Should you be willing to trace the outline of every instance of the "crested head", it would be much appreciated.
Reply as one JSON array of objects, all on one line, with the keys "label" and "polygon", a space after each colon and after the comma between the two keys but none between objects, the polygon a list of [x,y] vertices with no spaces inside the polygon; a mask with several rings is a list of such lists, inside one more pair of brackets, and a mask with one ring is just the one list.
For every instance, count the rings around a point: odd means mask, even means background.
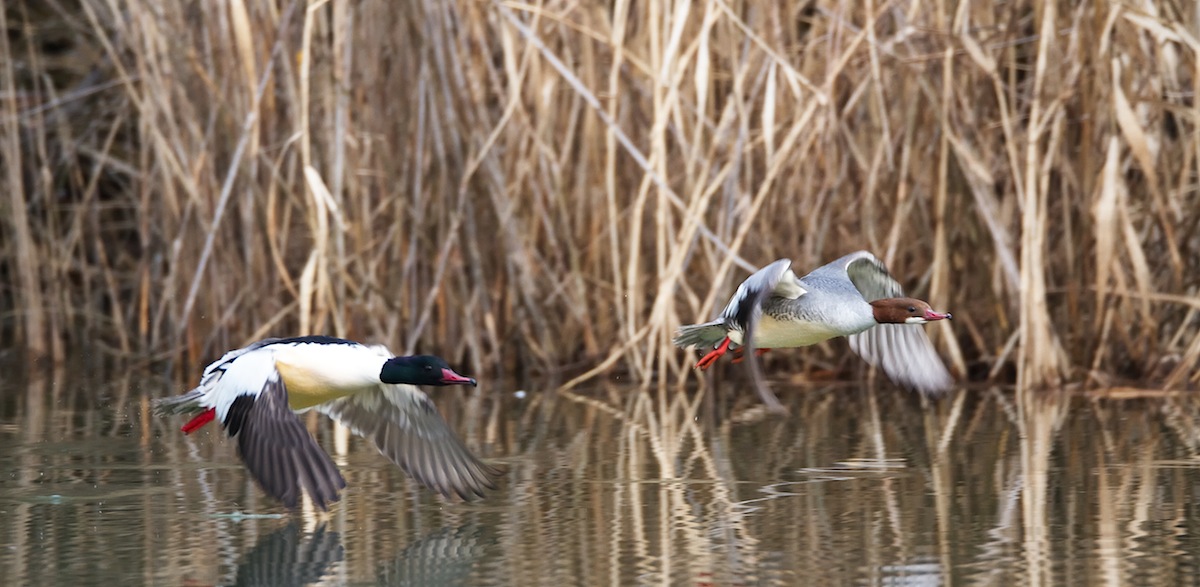
[{"label": "crested head", "polygon": [[435,386],[456,385],[477,385],[476,380],[456,373],[442,358],[431,355],[393,357],[384,362],[379,377],[383,383],[392,384],[431,385]]},{"label": "crested head", "polygon": [[889,323],[902,324],[921,324],[932,321],[952,318],[951,313],[940,313],[933,310],[928,303],[912,298],[887,298],[870,302],[876,322],[883,324]]}]

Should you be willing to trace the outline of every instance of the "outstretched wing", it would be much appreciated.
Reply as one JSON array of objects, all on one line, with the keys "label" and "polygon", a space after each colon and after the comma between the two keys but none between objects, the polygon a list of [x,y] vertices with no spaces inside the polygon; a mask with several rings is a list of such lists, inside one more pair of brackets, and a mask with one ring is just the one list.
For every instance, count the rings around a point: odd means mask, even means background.
[{"label": "outstretched wing", "polygon": [[[930,396],[935,396],[952,388],[954,381],[922,327],[902,324],[879,324],[861,333],[848,337],[851,348],[871,365],[880,369],[895,383]],[[843,257],[832,265],[843,268],[856,288],[868,302],[888,298],[904,297],[903,289],[877,257],[866,251],[860,251]]]},{"label": "outstretched wing", "polygon": [[903,290],[899,283],[891,276],[883,262],[868,251],[859,251],[844,256],[835,261],[815,270],[813,275],[829,272],[829,277],[840,279],[839,272],[844,272],[856,288],[868,302],[887,298],[904,297]]},{"label": "outstretched wing", "polygon": [[760,269],[741,283],[718,317],[710,322],[681,326],[673,339],[673,344],[680,347],[695,346],[699,348],[715,347],[723,341],[731,330],[744,333],[753,328],[760,314],[762,303],[773,296],[795,299],[807,293],[791,270],[791,260],[780,259]]},{"label": "outstretched wing", "polygon": [[917,391],[927,396],[937,396],[953,387],[954,381],[932,344],[923,328],[919,326],[899,324],[879,324],[859,334],[848,336],[851,349],[870,364],[882,370],[891,380],[900,385]]},{"label": "outstretched wing", "polygon": [[229,435],[237,439],[240,455],[251,475],[266,493],[279,500],[288,508],[295,508],[298,503],[301,489],[306,490],[314,502],[322,509],[338,499],[338,493],[346,484],[335,464],[309,433],[295,413],[289,408],[286,388],[277,373],[268,378],[260,393],[239,395],[231,402],[223,422]]},{"label": "outstretched wing", "polygon": [[757,271],[741,283],[721,314],[722,318],[745,332],[747,326],[760,315],[762,303],[773,296],[795,299],[807,293],[791,269],[791,259],[779,259]]},{"label": "outstretched wing", "polygon": [[779,259],[769,264],[753,274],[740,284],[734,295],[720,316],[732,329],[742,331],[742,344],[745,348],[752,380],[756,391],[768,409],[773,412],[785,412],[784,408],[767,384],[761,366],[753,352],[754,334],[761,316],[763,303],[772,297],[795,299],[807,293],[791,269],[791,259]]},{"label": "outstretched wing", "polygon": [[316,409],[339,421],[356,434],[369,440],[387,457],[423,485],[446,496],[457,495],[464,499],[483,496],[486,489],[495,489],[495,480],[503,472],[484,463],[474,456],[448,426],[426,394],[410,385],[381,385],[377,389],[356,394],[317,406]]}]

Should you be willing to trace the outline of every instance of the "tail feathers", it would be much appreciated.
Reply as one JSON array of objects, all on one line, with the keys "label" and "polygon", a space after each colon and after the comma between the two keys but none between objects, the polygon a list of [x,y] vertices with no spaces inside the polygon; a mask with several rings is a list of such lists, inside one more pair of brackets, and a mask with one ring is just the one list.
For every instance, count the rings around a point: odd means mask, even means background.
[{"label": "tail feathers", "polygon": [[168,416],[182,414],[192,414],[203,411],[208,407],[201,405],[201,400],[205,392],[200,388],[196,388],[182,395],[157,399],[153,401],[152,409],[156,416]]},{"label": "tail feathers", "polygon": [[725,339],[729,329],[721,319],[705,323],[681,326],[672,342],[677,346],[682,347],[694,346],[698,348],[710,348],[714,347]]}]

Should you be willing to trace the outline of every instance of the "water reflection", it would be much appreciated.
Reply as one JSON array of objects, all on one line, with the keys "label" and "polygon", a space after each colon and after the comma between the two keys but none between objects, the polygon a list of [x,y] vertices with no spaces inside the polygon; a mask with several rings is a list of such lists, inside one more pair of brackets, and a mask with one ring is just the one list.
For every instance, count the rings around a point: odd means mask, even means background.
[{"label": "water reflection", "polygon": [[457,585],[466,584],[469,577],[477,570],[487,550],[483,529],[476,524],[467,524],[456,528],[446,527],[431,532],[404,548],[396,558],[378,569],[375,580],[378,585]]},{"label": "water reflection", "polygon": [[231,445],[212,432],[183,437],[174,424],[148,416],[146,397],[176,392],[179,386],[144,374],[62,371],[0,384],[0,488],[0,574],[24,584],[121,583],[158,584],[523,584],[577,585],[684,584],[1071,585],[1088,583],[1155,585],[1194,584],[1200,546],[1195,489],[1200,486],[1200,402],[1190,396],[1122,397],[1021,394],[999,389],[971,390],[930,405],[909,394],[846,385],[815,390],[773,385],[791,413],[787,418],[765,416],[755,396],[730,385],[704,390],[641,391],[616,385],[569,393],[535,392],[520,400],[499,387],[438,395],[439,408],[468,444],[509,467],[501,489],[474,505],[446,501],[418,487],[361,440],[339,436],[328,421],[314,417],[309,424],[346,475],[351,487],[329,515],[307,510],[290,516],[251,485]]},{"label": "water reflection", "polygon": [[294,521],[259,540],[244,556],[238,566],[234,585],[260,587],[290,585],[303,585],[317,582],[326,576],[333,564],[343,560],[344,550],[338,533],[327,531],[323,523],[313,532],[303,533]]}]

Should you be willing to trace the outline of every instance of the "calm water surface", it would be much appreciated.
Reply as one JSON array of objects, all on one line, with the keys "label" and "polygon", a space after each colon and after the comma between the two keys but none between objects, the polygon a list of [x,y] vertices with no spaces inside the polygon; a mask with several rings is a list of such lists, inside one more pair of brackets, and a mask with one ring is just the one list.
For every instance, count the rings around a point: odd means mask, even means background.
[{"label": "calm water surface", "polygon": [[761,585],[1197,585],[1200,550],[1200,402],[1189,396],[1027,398],[1002,390],[969,390],[928,407],[906,392],[846,385],[819,389],[774,384],[791,416],[763,417],[753,396],[729,384],[703,391],[644,392],[617,385],[564,394],[481,385],[478,390],[452,390],[437,398],[442,413],[473,447],[509,468],[502,489],[471,505],[445,501],[418,487],[359,438],[344,439],[327,420],[314,416],[309,424],[342,468],[350,487],[328,515],[305,510],[291,515],[257,491],[215,426],[187,438],[177,431],[183,421],[150,418],[147,398],[178,392],[182,386],[150,375],[64,370],[0,381],[0,572],[5,584],[56,585],[293,585]]}]

